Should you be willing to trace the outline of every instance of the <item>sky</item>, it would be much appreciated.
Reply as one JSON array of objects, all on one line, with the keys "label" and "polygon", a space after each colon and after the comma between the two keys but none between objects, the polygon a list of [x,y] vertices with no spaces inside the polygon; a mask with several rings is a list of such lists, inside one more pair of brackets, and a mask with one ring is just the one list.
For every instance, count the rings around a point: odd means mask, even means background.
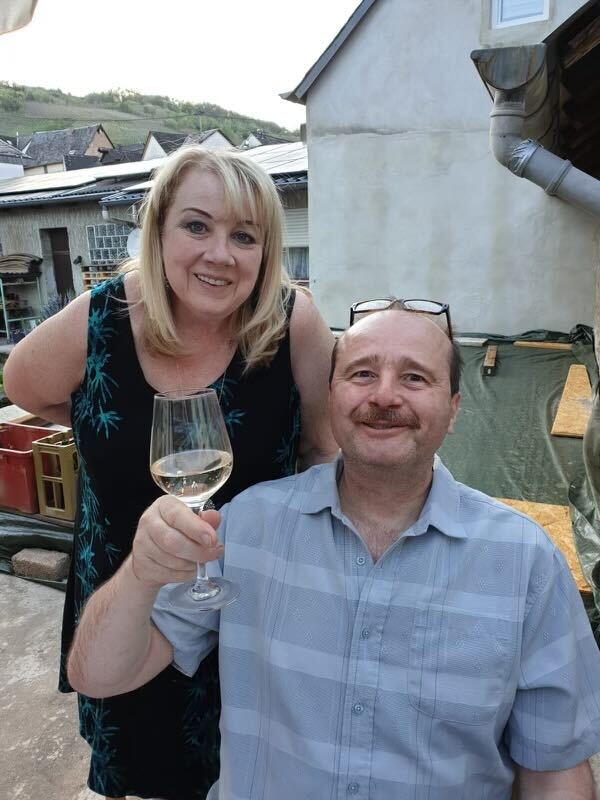
[{"label": "sky", "polygon": [[39,0],[33,21],[23,29],[0,36],[0,80],[26,85],[54,88],[80,96],[90,92],[121,88],[195,102],[211,102],[238,113],[269,120],[292,129],[305,120],[305,107],[282,100],[278,95],[295,87],[359,4],[359,0],[169,0],[163,3],[140,0]]}]

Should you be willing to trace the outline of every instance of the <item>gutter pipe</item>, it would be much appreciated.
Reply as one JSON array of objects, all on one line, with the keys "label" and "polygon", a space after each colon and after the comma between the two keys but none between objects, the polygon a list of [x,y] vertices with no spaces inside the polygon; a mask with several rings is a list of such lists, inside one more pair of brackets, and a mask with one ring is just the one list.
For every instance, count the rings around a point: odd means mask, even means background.
[{"label": "gutter pipe", "polygon": [[[595,216],[600,216],[600,181],[573,166],[571,162],[558,156],[546,149],[537,141],[525,136],[524,131],[548,112],[548,83],[545,44],[533,47],[492,49],[472,52],[471,56],[481,77],[494,101],[494,106],[490,116],[490,146],[495,159],[517,176],[529,180],[542,188],[548,195],[557,197]],[[514,66],[515,58],[520,59],[520,66],[528,71],[517,76]],[[535,107],[532,112],[529,107],[533,101]]]}]

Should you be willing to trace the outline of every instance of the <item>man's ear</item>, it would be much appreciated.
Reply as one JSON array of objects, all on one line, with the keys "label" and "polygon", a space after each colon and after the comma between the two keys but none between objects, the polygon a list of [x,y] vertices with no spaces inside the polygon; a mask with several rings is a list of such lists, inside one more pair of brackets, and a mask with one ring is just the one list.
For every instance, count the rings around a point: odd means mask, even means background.
[{"label": "man's ear", "polygon": [[458,414],[460,405],[461,397],[460,393],[457,393],[452,396],[451,401],[451,416],[448,427],[448,433],[450,434],[454,433],[454,427]]}]

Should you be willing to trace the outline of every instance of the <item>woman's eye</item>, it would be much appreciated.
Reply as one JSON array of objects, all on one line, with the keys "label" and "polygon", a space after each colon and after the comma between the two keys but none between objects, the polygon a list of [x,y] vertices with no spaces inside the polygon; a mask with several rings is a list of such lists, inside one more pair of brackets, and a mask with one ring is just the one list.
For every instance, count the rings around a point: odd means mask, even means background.
[{"label": "woman's eye", "polygon": [[185,228],[194,234],[200,234],[206,232],[206,226],[203,222],[196,220],[189,222],[185,224]]},{"label": "woman's eye", "polygon": [[234,234],[234,237],[239,243],[248,245],[256,243],[255,237],[248,233],[244,231],[239,231]]}]

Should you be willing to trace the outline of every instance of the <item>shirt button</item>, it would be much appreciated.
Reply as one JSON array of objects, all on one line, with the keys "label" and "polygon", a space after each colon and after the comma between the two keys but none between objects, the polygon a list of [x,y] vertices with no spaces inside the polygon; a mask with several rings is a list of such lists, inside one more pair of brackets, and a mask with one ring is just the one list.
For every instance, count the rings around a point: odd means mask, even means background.
[{"label": "shirt button", "polygon": [[364,639],[368,639],[370,635],[370,631],[368,628],[364,628],[361,632],[361,637]]},{"label": "shirt button", "polygon": [[359,784],[355,782],[350,782],[347,787],[347,790],[349,794],[354,794],[358,793],[359,789]]},{"label": "shirt button", "polygon": [[360,566],[361,566],[365,565],[366,561],[366,559],[364,556],[360,556],[356,558],[356,564]]},{"label": "shirt button", "polygon": [[364,710],[363,704],[357,703],[353,705],[353,712],[358,715],[358,714],[362,714]]}]

